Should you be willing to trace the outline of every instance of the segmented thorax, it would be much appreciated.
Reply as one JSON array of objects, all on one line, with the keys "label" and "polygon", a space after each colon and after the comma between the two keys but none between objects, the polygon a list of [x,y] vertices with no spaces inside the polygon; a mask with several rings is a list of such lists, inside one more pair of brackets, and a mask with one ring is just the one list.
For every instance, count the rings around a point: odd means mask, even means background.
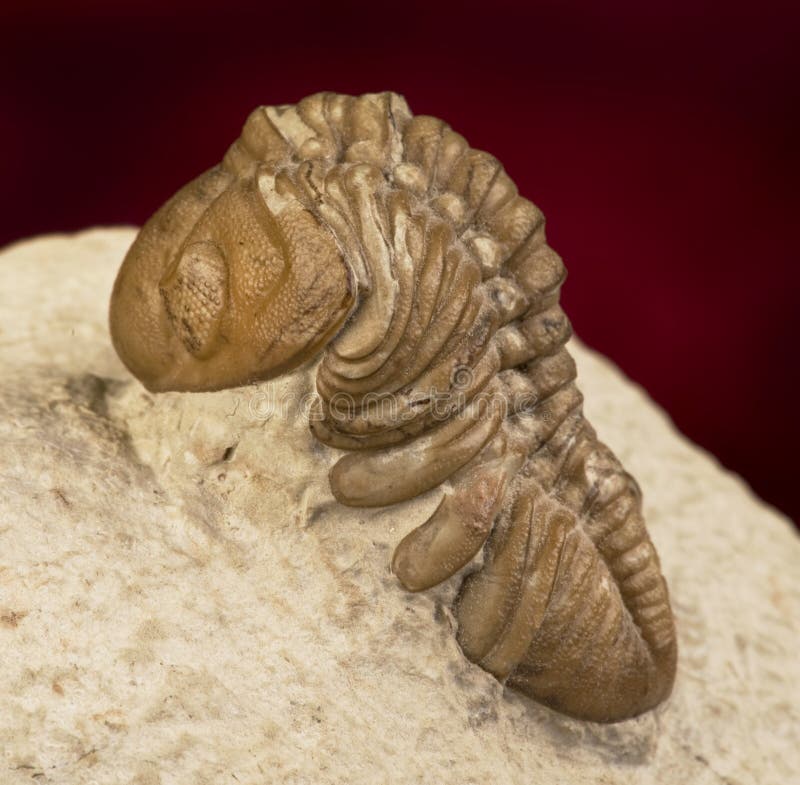
[{"label": "segmented thorax", "polygon": [[[442,121],[428,116],[412,117],[403,99],[390,93],[358,98],[328,94],[314,95],[295,106],[259,109],[250,116],[241,139],[228,154],[227,165],[244,169],[254,160],[266,163],[264,174],[284,199],[290,193],[332,230],[358,284],[358,310],[326,352],[317,379],[321,407],[311,424],[321,441],[346,449],[366,449],[402,443],[459,413],[477,396],[485,403],[496,393],[515,411],[524,411],[558,384],[568,382],[573,367],[567,355],[557,352],[569,335],[569,323],[558,304],[558,289],[564,277],[563,263],[544,241],[544,220],[538,208],[520,195],[494,156],[474,150]],[[543,356],[559,355],[547,363],[545,390],[526,375],[503,373]]]},{"label": "segmented thorax", "polygon": [[326,348],[317,373],[318,403],[309,423],[319,441],[349,451],[331,471],[331,489],[342,503],[358,507],[394,504],[442,484],[442,501],[430,519],[411,532],[397,547],[392,569],[407,589],[421,590],[446,580],[484,551],[483,564],[465,578],[458,601],[459,641],[467,656],[512,686],[560,710],[588,719],[617,720],[651,708],[670,693],[677,651],[672,616],[658,560],[643,523],[639,489],[583,417],[574,364],[565,347],[571,327],[558,302],[565,271],[559,256],[546,244],[542,213],[522,196],[494,156],[473,149],[440,119],[412,115],[402,97],[389,93],[352,97],[322,92],[292,106],[257,108],[222,163],[227,176],[256,179],[268,210],[277,215],[289,204],[301,204],[334,239],[347,266],[355,294],[350,318]]}]

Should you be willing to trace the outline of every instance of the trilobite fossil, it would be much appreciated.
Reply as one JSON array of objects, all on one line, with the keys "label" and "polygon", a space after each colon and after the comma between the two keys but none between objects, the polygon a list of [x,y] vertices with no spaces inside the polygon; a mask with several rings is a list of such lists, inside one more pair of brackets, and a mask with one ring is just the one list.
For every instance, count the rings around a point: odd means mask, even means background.
[{"label": "trilobite fossil", "polygon": [[398,544],[391,568],[406,589],[420,592],[454,575],[483,551],[483,561],[464,580],[455,606],[460,646],[467,657],[510,686],[563,713],[597,721],[617,721],[651,709],[671,692],[678,650],[666,584],[642,518],[640,490],[583,416],[574,363],[565,347],[571,328],[558,300],[565,272],[561,259],[545,242],[543,215],[517,189],[494,156],[470,148],[465,139],[436,117],[412,115],[403,97],[390,92],[356,97],[321,92],[291,106],[259,107],[220,163],[180,190],[144,225],[119,271],[112,295],[110,321],[114,346],[127,367],[152,391],[221,389],[275,377],[322,353],[317,373],[317,400],[309,424],[320,442],[348,451],[329,474],[333,494],[343,504],[358,507],[392,505],[444,484],[441,502],[433,514]]}]

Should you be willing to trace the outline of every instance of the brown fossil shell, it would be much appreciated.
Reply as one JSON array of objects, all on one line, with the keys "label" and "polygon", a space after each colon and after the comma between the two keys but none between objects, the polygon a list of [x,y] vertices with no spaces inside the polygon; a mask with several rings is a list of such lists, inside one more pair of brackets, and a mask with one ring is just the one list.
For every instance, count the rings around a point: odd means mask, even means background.
[{"label": "brown fossil shell", "polygon": [[517,189],[494,156],[470,148],[464,138],[434,117],[412,115],[402,97],[392,93],[349,96],[321,92],[291,106],[256,108],[222,162],[176,193],[145,225],[121,266],[112,297],[110,320],[113,343],[126,365],[151,390],[211,390],[271,378],[324,351],[317,375],[317,400],[310,424],[319,441],[349,451],[330,472],[331,489],[342,504],[357,506],[393,505],[444,483],[441,503],[431,517],[399,542],[392,570],[409,591],[422,591],[454,575],[483,551],[483,562],[464,579],[457,602],[458,639],[465,655],[508,685],[566,714],[598,721],[617,721],[653,708],[672,691],[678,650],[667,588],[644,524],[639,488],[584,418],[574,363],[565,348],[571,327],[558,302],[565,271],[559,256],[546,244],[543,215]]}]

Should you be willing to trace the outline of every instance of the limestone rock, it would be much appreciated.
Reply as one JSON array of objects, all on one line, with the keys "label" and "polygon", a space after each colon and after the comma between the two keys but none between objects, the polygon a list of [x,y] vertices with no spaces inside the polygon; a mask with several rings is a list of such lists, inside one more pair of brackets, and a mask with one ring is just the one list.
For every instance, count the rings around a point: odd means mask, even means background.
[{"label": "limestone rock", "polygon": [[111,283],[135,230],[115,229],[33,239],[0,253],[0,751],[1,784],[358,783],[783,783],[800,782],[800,540],[787,520],[755,498],[741,480],[678,434],[665,415],[604,359],[572,342],[589,418],[643,487],[648,525],[671,590],[682,649],[673,697],[656,711],[618,725],[601,726],[562,717],[506,689],[460,654],[449,607],[461,577],[420,595],[405,594],[388,569],[393,546],[437,505],[440,490],[386,510],[347,509],[334,502],[326,476],[338,453],[317,443],[308,432],[306,410],[313,387],[312,366],[273,383],[208,394],[149,394],[122,368],[108,341],[106,310]]}]

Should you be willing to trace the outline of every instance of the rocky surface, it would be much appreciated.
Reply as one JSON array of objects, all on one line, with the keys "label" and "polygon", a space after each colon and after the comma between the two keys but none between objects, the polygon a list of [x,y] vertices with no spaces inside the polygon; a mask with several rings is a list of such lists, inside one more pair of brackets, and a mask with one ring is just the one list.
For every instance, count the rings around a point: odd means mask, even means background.
[{"label": "rocky surface", "polygon": [[392,548],[437,504],[438,490],[390,510],[348,510],[332,500],[325,475],[337,455],[310,438],[304,411],[314,372],[308,367],[279,382],[211,394],[150,396],[120,365],[107,339],[106,308],[113,277],[135,231],[116,229],[34,239],[0,252],[0,783],[78,784],[447,783],[800,783],[800,540],[789,522],[753,496],[743,482],[677,433],[665,415],[606,361],[573,342],[588,415],[643,487],[648,524],[673,595],[682,652],[673,698],[653,713],[609,727],[567,719],[516,695],[464,659],[455,642],[450,605],[458,580],[417,596],[404,593],[388,570]]}]

